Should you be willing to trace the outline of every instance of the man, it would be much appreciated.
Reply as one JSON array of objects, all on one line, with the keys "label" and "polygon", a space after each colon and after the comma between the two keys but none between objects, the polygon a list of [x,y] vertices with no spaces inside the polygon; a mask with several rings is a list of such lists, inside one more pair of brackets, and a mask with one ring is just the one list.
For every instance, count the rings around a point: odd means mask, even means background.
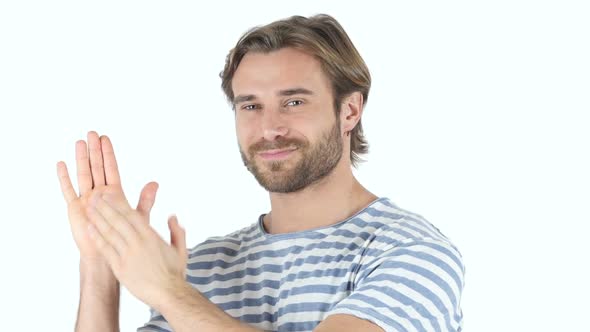
[{"label": "man", "polygon": [[149,225],[149,214],[155,199],[158,184],[150,183],[143,189],[136,209],[131,208],[123,193],[112,145],[108,137],[89,132],[87,140],[75,143],[80,195],[75,193],[64,162],[58,163],[58,174],[68,209],[74,238],[80,250],[81,296],[77,324],[77,331],[118,331],[119,282],[152,309],[151,320],[138,331],[347,331],[460,331],[462,324],[460,301],[464,280],[464,269],[460,253],[444,235],[422,217],[398,207],[386,197],[378,197],[363,187],[354,177],[351,169],[368,147],[362,131],[361,118],[370,87],[370,74],[364,62],[338,22],[326,14],[307,18],[296,16],[248,31],[230,52],[221,76],[222,87],[233,107],[240,153],[246,167],[269,193],[272,209],[249,226],[224,236],[210,238],[187,251],[184,232],[173,215],[169,220],[171,239],[169,246]]}]

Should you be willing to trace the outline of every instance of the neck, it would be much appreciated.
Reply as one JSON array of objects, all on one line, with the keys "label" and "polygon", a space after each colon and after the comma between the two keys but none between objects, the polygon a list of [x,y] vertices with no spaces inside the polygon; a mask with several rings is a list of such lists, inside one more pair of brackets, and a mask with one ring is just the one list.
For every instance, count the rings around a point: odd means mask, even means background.
[{"label": "neck", "polygon": [[355,214],[377,198],[360,184],[353,175],[349,163],[340,162],[331,173],[317,182],[295,193],[270,193],[271,212],[264,216],[263,223],[267,232],[271,234],[290,233],[328,226],[344,220]]}]

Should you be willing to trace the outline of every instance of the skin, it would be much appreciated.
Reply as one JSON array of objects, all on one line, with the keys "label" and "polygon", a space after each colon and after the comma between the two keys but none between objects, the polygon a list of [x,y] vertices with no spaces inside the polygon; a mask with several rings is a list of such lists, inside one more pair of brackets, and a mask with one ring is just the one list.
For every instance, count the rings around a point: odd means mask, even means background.
[{"label": "skin", "polygon": [[[338,122],[333,110],[331,89],[318,61],[305,53],[287,48],[267,54],[251,53],[244,57],[235,75],[232,87],[236,96],[252,96],[236,104],[236,129],[240,151],[245,162],[263,186],[272,189],[283,188],[282,192],[269,190],[272,210],[264,217],[264,227],[271,234],[301,231],[330,225],[348,218],[377,198],[363,187],[353,176],[349,156],[351,138],[344,133],[351,131],[361,118],[363,102],[361,93],[352,93],[343,100]],[[121,188],[119,175],[110,140],[105,136],[97,140],[97,133],[91,132],[88,137],[88,155],[85,142],[78,142],[76,151],[80,194],[75,194],[64,162],[58,163],[58,175],[68,208],[72,231],[84,262],[101,262],[96,266],[108,266],[117,280],[139,299],[162,313],[175,331],[260,331],[229,316],[186,282],[184,273],[187,261],[185,234],[174,215],[168,221],[171,234],[170,244],[166,243],[149,224],[149,212],[155,199],[157,184],[151,183],[144,188],[137,208],[131,208]],[[96,321],[110,321],[101,331],[118,331],[118,316],[108,310],[110,293],[102,294],[102,302],[81,301],[79,317],[84,317],[84,324],[78,324],[78,331],[89,331],[96,326]],[[376,324],[350,315],[332,315],[319,324],[314,331],[383,331]],[[269,149],[283,149],[288,147],[297,147],[287,157],[278,161],[265,160],[259,153]],[[309,169],[316,172],[316,178],[293,180],[301,175],[297,172],[309,157],[325,156],[326,150],[332,158],[315,158]],[[279,91],[305,87],[312,95],[298,93],[288,96],[280,95]],[[104,268],[86,269],[108,280],[109,275]],[[247,110],[242,107],[254,104],[258,106]],[[96,290],[88,285],[88,292]]]},{"label": "skin", "polygon": [[[104,258],[89,239],[86,229],[90,221],[84,210],[89,206],[89,198],[94,193],[107,193],[117,195],[127,203],[122,187],[117,163],[111,140],[106,136],[99,137],[96,132],[90,131],[87,135],[87,142],[83,140],[77,141],[75,146],[78,186],[78,193],[74,190],[66,164],[61,160],[57,165],[57,173],[63,195],[67,205],[72,234],[80,252],[81,259],[85,261],[104,261]],[[150,181],[141,191],[140,198],[136,208],[139,213],[145,216],[149,224],[149,214],[154,203],[158,184]]]},{"label": "skin", "polygon": [[[119,282],[114,275],[109,262],[96,246],[87,230],[92,221],[86,213],[86,209],[90,206],[90,197],[94,194],[108,193],[118,195],[126,204],[127,201],[123,192],[114,151],[109,138],[105,136],[99,137],[96,132],[92,131],[87,134],[87,141],[80,140],[75,143],[75,150],[78,186],[78,193],[74,190],[66,164],[62,161],[57,163],[57,174],[63,195],[67,205],[68,215],[71,231],[80,253],[80,303],[76,325],[76,331],[118,331]],[[150,182],[142,189],[136,211],[144,217],[145,222],[149,224],[149,214],[154,203],[158,185],[154,182]]]},{"label": "skin", "polygon": [[[282,140],[306,143],[311,146],[317,145],[336,123],[336,117],[333,110],[332,93],[328,79],[323,73],[319,61],[307,54],[291,48],[285,48],[268,54],[258,53],[249,53],[244,56],[234,76],[232,87],[236,98],[243,96],[253,96],[251,100],[235,103],[236,130],[240,149],[265,175],[268,182],[276,182],[285,177],[293,177],[292,173],[305,154],[301,149],[295,150],[284,160],[281,171],[272,171],[272,163],[251,152],[251,146],[271,147]],[[350,145],[350,137],[344,134],[353,129],[362,116],[362,93],[355,92],[343,100],[341,107],[338,139],[343,147],[342,156],[329,175],[299,191],[286,193],[270,192],[271,210],[264,218],[264,226],[268,232],[274,234],[299,231],[331,225],[347,218],[363,208],[378,197],[364,188],[353,176],[349,157]],[[279,91],[302,87],[311,91],[314,95],[298,94],[287,96],[280,96]]]}]

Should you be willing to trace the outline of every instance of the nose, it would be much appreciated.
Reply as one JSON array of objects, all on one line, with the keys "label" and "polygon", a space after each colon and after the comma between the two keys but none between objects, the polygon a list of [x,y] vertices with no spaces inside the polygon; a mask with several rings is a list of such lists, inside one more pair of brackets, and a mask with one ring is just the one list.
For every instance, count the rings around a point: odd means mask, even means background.
[{"label": "nose", "polygon": [[279,136],[286,136],[288,133],[288,128],[278,112],[274,110],[267,109],[262,116],[262,123],[261,121],[263,138],[268,141],[273,141]]}]

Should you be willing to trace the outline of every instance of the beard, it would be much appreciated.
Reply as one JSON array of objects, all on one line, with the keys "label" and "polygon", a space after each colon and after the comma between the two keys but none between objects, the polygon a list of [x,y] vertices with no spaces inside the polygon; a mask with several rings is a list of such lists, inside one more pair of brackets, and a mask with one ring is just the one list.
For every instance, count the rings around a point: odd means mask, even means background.
[{"label": "beard", "polygon": [[[334,126],[320,135],[320,140],[313,145],[306,141],[291,139],[286,139],[281,136],[271,142],[264,140],[256,143],[248,148],[247,156],[240,147],[240,153],[245,166],[254,176],[260,185],[269,192],[284,193],[290,193],[298,191],[326,177],[336,167],[342,156],[343,145],[340,135],[340,122],[336,120]],[[291,159],[272,161],[262,161],[258,164],[255,158],[258,152],[271,149],[280,149],[296,147],[298,149],[290,153],[300,153],[301,157],[296,164],[290,167]],[[295,155],[290,157],[294,159]]]}]

